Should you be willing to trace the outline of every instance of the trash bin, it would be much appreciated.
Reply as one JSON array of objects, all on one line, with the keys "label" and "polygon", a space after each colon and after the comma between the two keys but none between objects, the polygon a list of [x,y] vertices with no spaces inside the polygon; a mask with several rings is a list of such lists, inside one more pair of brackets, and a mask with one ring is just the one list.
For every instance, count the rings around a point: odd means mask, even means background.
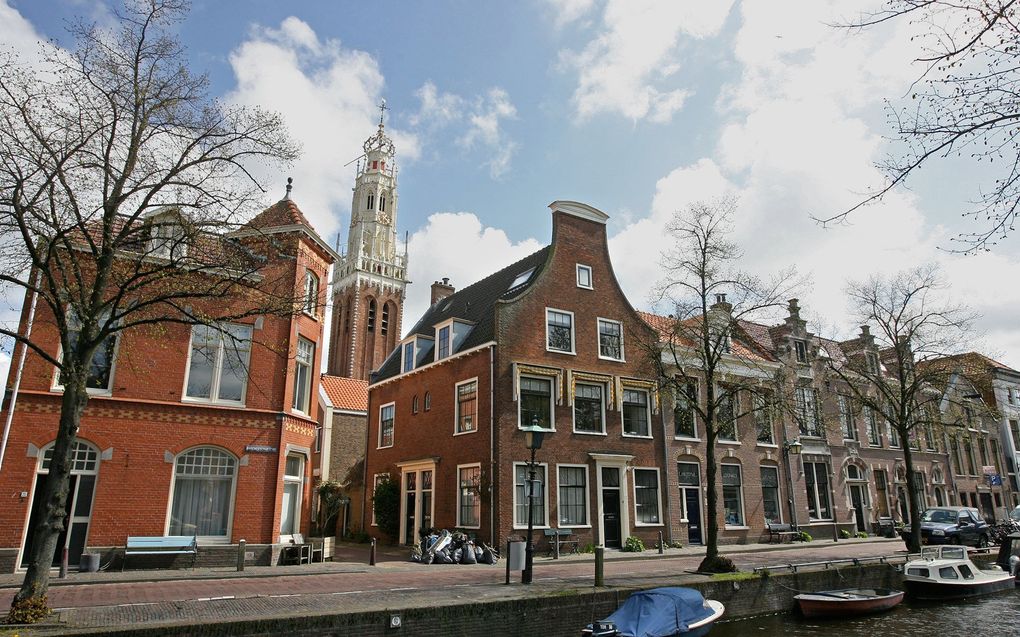
[{"label": "trash bin", "polygon": [[83,553],[80,559],[79,572],[88,572],[90,573],[99,571],[100,561],[100,555],[97,553]]},{"label": "trash bin", "polygon": [[525,553],[526,541],[509,541],[508,569],[512,571],[523,571],[525,567]]}]

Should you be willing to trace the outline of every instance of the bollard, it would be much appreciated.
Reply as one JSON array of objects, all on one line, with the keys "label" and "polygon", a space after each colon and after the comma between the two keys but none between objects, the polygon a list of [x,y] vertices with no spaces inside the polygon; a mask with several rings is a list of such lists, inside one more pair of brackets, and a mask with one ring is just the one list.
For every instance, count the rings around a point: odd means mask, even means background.
[{"label": "bollard", "polygon": [[371,538],[370,547],[369,566],[376,566],[376,542],[377,544],[376,538]]},{"label": "bollard", "polygon": [[59,571],[59,578],[63,579],[67,577],[68,565],[68,548],[65,546],[62,551],[62,556]]},{"label": "bollard", "polygon": [[244,571],[245,563],[245,559],[246,539],[240,539],[238,544],[238,548],[236,566],[236,570],[239,572]]},{"label": "bollard", "polygon": [[604,587],[604,552],[605,550],[603,546],[599,546],[595,548],[595,587]]},{"label": "bollard", "polygon": [[506,577],[505,584],[508,585],[510,584],[510,541],[508,538],[506,545],[505,561],[506,567]]},{"label": "bollard", "polygon": [[663,535],[662,531],[658,531],[658,554],[664,554]]}]

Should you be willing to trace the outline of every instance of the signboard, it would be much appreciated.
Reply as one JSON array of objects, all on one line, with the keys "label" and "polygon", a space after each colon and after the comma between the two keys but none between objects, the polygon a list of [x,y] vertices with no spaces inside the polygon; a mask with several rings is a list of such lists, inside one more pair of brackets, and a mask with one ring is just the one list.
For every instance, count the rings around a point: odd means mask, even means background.
[{"label": "signboard", "polygon": [[248,445],[244,448],[246,452],[255,453],[278,453],[278,448],[273,446],[265,445]]},{"label": "signboard", "polygon": [[987,465],[982,467],[982,473],[985,475],[993,475],[997,474],[996,467]]},{"label": "signboard", "polygon": [[988,480],[990,486],[1002,486],[1002,477],[997,474],[992,474],[987,476]]}]

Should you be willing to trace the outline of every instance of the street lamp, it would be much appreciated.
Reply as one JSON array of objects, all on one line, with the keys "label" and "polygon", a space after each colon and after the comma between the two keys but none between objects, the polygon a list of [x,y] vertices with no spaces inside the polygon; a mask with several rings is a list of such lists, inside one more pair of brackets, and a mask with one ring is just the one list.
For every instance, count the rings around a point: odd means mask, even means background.
[{"label": "street lamp", "polygon": [[531,453],[527,480],[528,500],[527,512],[528,518],[528,528],[527,541],[525,549],[525,566],[522,572],[522,584],[531,584],[533,579],[533,556],[534,552],[533,537],[533,511],[537,480],[536,475],[536,451],[541,448],[545,431],[540,425],[538,416],[534,414],[530,426],[522,428],[526,437],[526,445]]},{"label": "street lamp", "polygon": [[794,503],[792,474],[790,463],[790,455],[800,455],[802,451],[803,446],[798,437],[792,440],[788,440],[784,441],[783,446],[784,461],[788,480],[788,506],[792,524],[792,528],[796,530],[798,526],[797,518]]}]

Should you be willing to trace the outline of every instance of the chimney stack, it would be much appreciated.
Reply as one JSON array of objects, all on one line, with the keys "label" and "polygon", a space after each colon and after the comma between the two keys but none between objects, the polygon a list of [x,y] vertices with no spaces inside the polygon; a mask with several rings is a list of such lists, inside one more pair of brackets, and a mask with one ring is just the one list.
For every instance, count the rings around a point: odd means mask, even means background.
[{"label": "chimney stack", "polygon": [[431,286],[431,304],[433,306],[441,300],[446,298],[454,294],[455,290],[454,286],[450,285],[449,278],[445,277],[441,281],[435,281]]}]

